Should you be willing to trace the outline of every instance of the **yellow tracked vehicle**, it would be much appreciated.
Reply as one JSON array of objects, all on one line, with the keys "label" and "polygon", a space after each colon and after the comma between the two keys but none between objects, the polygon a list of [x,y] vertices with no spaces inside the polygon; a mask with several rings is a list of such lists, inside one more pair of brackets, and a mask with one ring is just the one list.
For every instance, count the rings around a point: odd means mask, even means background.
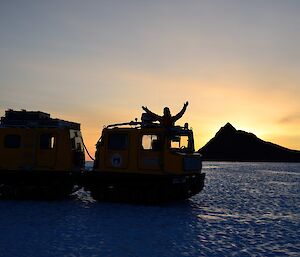
[{"label": "yellow tracked vehicle", "polygon": [[52,118],[47,113],[23,110],[19,111],[8,110],[1,119],[0,130],[0,196],[5,197],[50,197],[65,196],[72,192],[74,184],[74,177],[83,170],[85,161],[84,152],[80,128],[80,124]]},{"label": "yellow tracked vehicle", "polygon": [[205,174],[201,172],[202,164],[200,154],[195,152],[194,147],[194,141],[192,129],[188,129],[188,123],[184,127],[174,126],[167,128],[153,122],[142,116],[142,122],[133,122],[110,125],[104,128],[101,137],[96,146],[95,160],[93,170],[86,174],[85,184],[87,189],[90,190],[93,197],[98,200],[119,201],[142,202],[147,202],[152,203],[173,200],[186,199],[198,193],[203,189]]}]

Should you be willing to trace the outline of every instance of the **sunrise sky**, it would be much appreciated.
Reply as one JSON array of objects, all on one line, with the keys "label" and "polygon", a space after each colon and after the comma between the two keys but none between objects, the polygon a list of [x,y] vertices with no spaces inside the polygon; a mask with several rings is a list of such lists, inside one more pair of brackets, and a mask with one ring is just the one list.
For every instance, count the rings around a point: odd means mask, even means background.
[{"label": "sunrise sky", "polygon": [[168,106],[175,115],[187,100],[191,103],[179,124],[189,123],[195,133],[197,149],[202,146],[228,121],[238,129],[255,133],[260,138],[300,151],[300,1],[292,0],[185,1],[120,1],[29,1],[0,0],[0,111],[2,117],[6,108],[47,111],[54,117],[80,122],[84,138],[91,153],[104,125],[132,120],[140,118],[143,104],[156,113],[162,113],[163,107]]}]

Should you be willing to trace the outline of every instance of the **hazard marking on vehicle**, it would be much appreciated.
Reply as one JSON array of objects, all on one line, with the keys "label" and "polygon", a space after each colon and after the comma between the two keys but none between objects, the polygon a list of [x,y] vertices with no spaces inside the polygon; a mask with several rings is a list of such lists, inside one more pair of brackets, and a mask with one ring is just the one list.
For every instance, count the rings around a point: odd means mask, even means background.
[{"label": "hazard marking on vehicle", "polygon": [[111,163],[113,167],[120,167],[122,164],[122,158],[120,154],[116,153],[112,155],[111,159]]}]

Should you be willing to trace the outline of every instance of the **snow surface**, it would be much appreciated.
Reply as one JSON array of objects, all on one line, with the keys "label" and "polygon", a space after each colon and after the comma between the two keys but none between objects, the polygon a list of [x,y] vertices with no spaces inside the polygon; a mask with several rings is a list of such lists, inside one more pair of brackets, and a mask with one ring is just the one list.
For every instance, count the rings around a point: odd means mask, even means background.
[{"label": "snow surface", "polygon": [[0,201],[0,257],[15,257],[104,256],[300,256],[300,164],[272,163],[221,163],[205,162],[203,171],[207,173],[206,185],[203,191],[191,199],[183,202],[154,206],[102,203],[95,202],[86,191],[78,191],[71,200],[47,202],[43,201]]}]

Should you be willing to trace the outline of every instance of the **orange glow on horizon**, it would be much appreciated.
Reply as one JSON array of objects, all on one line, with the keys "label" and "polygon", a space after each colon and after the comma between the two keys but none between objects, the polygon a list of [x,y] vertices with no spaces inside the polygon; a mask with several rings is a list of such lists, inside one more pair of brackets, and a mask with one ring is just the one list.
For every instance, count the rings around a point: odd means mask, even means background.
[{"label": "orange glow on horizon", "polygon": [[[7,108],[16,109],[39,110],[49,113],[54,117],[81,123],[83,136],[91,153],[95,152],[95,144],[100,136],[103,125],[140,119],[142,110],[140,106],[146,106],[155,113],[162,114],[162,109],[167,105],[174,115],[181,109],[184,102],[189,101],[187,112],[179,122],[181,124],[188,122],[194,131],[196,148],[200,148],[215,135],[218,130],[228,122],[238,129],[254,133],[260,138],[293,149],[300,149],[300,93],[299,52],[300,33],[294,33],[300,29],[299,8],[299,1],[276,1],[276,5],[268,1],[248,1],[246,5],[241,1],[217,1],[193,1],[187,5],[184,1],[175,1],[172,5],[158,1],[139,2],[129,1],[124,4],[107,1],[93,1],[92,5],[81,1],[71,6],[65,1],[36,4],[31,0],[18,5],[7,0],[1,7],[0,88],[0,108],[2,115]],[[213,20],[212,14],[219,18]]]}]

